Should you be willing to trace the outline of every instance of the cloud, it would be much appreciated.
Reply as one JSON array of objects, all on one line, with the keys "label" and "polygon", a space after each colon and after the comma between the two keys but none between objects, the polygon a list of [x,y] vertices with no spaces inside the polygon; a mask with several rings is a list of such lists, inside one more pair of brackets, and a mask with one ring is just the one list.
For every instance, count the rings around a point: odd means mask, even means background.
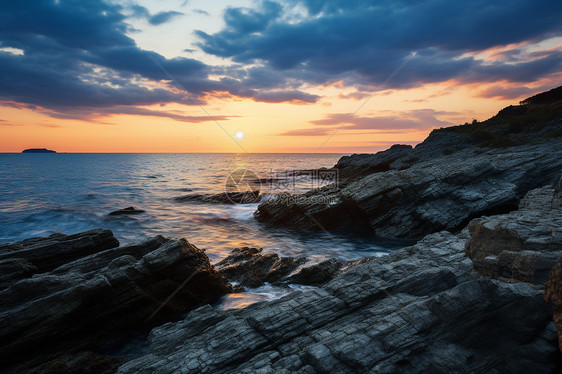
[{"label": "cloud", "polygon": [[15,124],[11,122],[9,122],[5,120],[0,119],[0,126],[21,126],[21,124]]},{"label": "cloud", "polygon": [[[134,17],[153,18],[153,23],[160,23],[178,16],[179,12],[164,12],[152,16],[146,8],[136,5],[124,8],[117,4],[94,0],[59,0],[61,1],[0,2],[0,46],[7,48],[22,50],[21,55],[0,50],[0,100],[24,103],[40,107],[50,115],[61,118],[72,108],[88,114],[100,108],[145,105],[174,102],[186,104],[204,104],[204,99],[217,93],[226,93],[268,102],[285,102],[305,103],[312,102],[318,97],[284,86],[272,85],[268,88],[250,87],[256,80],[244,82],[252,77],[245,72],[237,79],[212,80],[208,76],[217,69],[197,60],[183,57],[167,58],[157,53],[139,48],[127,34],[130,29],[124,14]],[[169,81],[168,71],[177,81]],[[183,92],[183,87],[190,93]]]},{"label": "cloud", "polygon": [[127,8],[131,14],[130,16],[134,18],[143,18],[147,20],[150,24],[155,25],[160,25],[180,16],[184,15],[184,13],[176,11],[163,11],[152,15],[149,10],[145,7],[141,6],[137,4],[133,4]]},{"label": "cloud", "polygon": [[175,11],[163,11],[165,12],[160,12],[154,15],[149,18],[149,23],[153,25],[159,25],[168,22],[173,19],[183,15],[183,13]]},{"label": "cloud", "polygon": [[293,90],[295,91],[281,91],[259,92],[252,96],[256,101],[272,103],[290,102],[299,103],[315,103],[320,97],[317,95],[309,94],[304,92]]},{"label": "cloud", "polygon": [[510,99],[514,99],[519,98],[525,96],[525,97],[530,96],[532,92],[536,91],[526,86],[520,87],[511,87],[507,88],[498,86],[494,86],[486,89],[480,92],[479,95],[480,97],[489,98]]},{"label": "cloud", "polygon": [[210,15],[209,12],[206,11],[201,9],[193,9],[193,12],[200,15],[208,16]]},{"label": "cloud", "polygon": [[326,136],[333,132],[334,130],[327,129],[323,128],[310,128],[306,129],[300,129],[292,130],[278,134],[280,136]]},{"label": "cloud", "polygon": [[310,123],[320,126],[326,126],[343,125],[343,128],[349,130],[365,129],[372,130],[393,130],[416,129],[427,129],[435,127],[451,126],[450,122],[439,120],[435,116],[457,114],[452,112],[440,112],[429,109],[422,109],[396,113],[394,115],[384,116],[367,117],[355,116],[351,113],[336,113],[328,114],[325,118],[317,120],[310,121]]},{"label": "cloud", "polygon": [[501,60],[493,63],[465,55],[470,51],[477,51],[524,41],[537,41],[562,34],[562,3],[545,0],[532,2],[524,0],[511,0],[498,3],[481,0],[466,2],[453,2],[446,0],[409,1],[405,0],[371,2],[340,0],[287,0],[279,3],[289,10],[301,4],[307,13],[299,17],[280,17],[278,9],[269,0],[253,9],[231,8],[224,15],[225,28],[214,34],[197,31],[200,40],[199,47],[205,52],[241,63],[262,65],[270,69],[284,72],[286,77],[298,77],[310,84],[326,83],[341,80],[347,85],[366,85],[372,88],[388,79],[399,66],[408,61],[405,67],[388,83],[389,87],[402,88],[455,79],[472,82],[507,79],[522,82],[530,82],[561,70],[562,56],[556,51],[551,51],[533,61],[520,61],[514,64]]},{"label": "cloud", "polygon": [[436,116],[448,116],[459,114],[455,112],[443,112],[430,109],[420,109],[411,111],[399,112],[392,112],[391,115],[367,117],[355,116],[351,113],[332,113],[327,115],[321,119],[308,121],[318,127],[313,128],[299,129],[289,131],[279,134],[283,136],[324,136],[339,132],[352,131],[356,135],[358,130],[368,130],[362,133],[367,134],[385,132],[385,133],[394,132],[399,133],[408,130],[425,130],[433,128],[452,126],[451,122],[440,120]]},{"label": "cloud", "polygon": [[117,114],[122,114],[146,116],[168,118],[183,122],[192,123],[198,123],[220,121],[226,121],[235,116],[213,115],[215,116],[204,115],[198,116],[186,115],[165,111],[159,111],[135,107],[118,107],[116,108],[108,108],[92,113],[92,116],[103,116]]}]

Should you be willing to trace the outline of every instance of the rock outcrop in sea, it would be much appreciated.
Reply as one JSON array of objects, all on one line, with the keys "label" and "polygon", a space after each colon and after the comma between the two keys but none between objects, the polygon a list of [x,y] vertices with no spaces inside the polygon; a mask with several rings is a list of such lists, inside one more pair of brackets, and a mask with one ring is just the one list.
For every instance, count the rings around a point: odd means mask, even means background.
[{"label": "rock outcrop in sea", "polygon": [[336,165],[342,179],[338,187],[333,185],[311,191],[291,200],[284,195],[261,202],[255,214],[257,220],[269,225],[315,230],[327,229],[358,230],[383,238],[419,239],[428,234],[442,230],[458,232],[473,218],[485,215],[506,213],[517,208],[519,202],[527,192],[555,181],[562,171],[562,100],[554,94],[551,102],[545,99],[538,104],[531,101],[518,107],[506,108],[489,120],[481,123],[434,130],[425,141],[414,147],[397,145],[374,155],[354,155],[342,158]]}]

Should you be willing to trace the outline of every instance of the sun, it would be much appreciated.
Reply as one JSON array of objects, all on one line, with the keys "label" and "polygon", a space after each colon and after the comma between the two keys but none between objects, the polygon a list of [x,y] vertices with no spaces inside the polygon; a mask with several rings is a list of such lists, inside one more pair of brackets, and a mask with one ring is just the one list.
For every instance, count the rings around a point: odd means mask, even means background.
[{"label": "sun", "polygon": [[236,138],[241,139],[244,137],[244,133],[240,131],[235,134]]}]

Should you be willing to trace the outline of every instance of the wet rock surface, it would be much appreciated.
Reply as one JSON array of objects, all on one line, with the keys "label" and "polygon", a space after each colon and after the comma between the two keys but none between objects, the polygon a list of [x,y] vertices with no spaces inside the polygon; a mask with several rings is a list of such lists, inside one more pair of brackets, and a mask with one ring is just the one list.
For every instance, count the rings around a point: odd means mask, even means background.
[{"label": "wet rock surface", "polygon": [[275,283],[284,278],[298,267],[308,260],[303,257],[280,257],[274,253],[263,253],[262,248],[253,248],[243,247],[232,251],[231,255],[214,265],[219,273],[231,281],[235,281],[246,287],[259,287],[265,282]]},{"label": "wet rock surface", "polygon": [[325,284],[350,267],[373,260],[375,258],[365,258],[355,261],[343,261],[336,259],[329,259],[316,263],[305,257],[281,257],[272,252],[264,253],[262,248],[254,248],[244,247],[234,249],[229,256],[214,265],[218,272],[230,281],[238,283],[243,286],[253,288],[261,286],[266,282],[278,285],[296,284],[318,286]]},{"label": "wet rock surface", "polygon": [[149,331],[152,327],[174,318],[206,301],[215,299],[231,290],[230,284],[213,269],[204,253],[184,239],[174,240],[158,236],[133,245],[117,247],[118,243],[109,230],[95,230],[75,235],[55,235],[0,246],[3,268],[12,267],[9,278],[3,273],[3,285],[0,291],[0,368],[25,363],[31,365],[47,361],[61,352],[72,353],[90,349],[99,350],[132,332]]},{"label": "wet rock surface", "polygon": [[463,252],[469,234],[465,231],[458,235],[442,232],[427,236],[416,245],[350,268],[321,288],[303,292],[298,291],[276,301],[254,304],[242,310],[218,311],[209,306],[202,307],[188,314],[183,321],[166,324],[151,331],[148,352],[120,366],[119,373],[176,373],[205,372],[220,373],[267,372],[334,373],[363,372],[391,373],[400,372],[553,372],[557,364],[557,337],[549,306],[543,299],[543,292],[525,283],[510,284],[492,279],[469,280],[473,265]]},{"label": "wet rock surface", "polygon": [[178,202],[187,202],[189,201],[194,202],[211,203],[234,204],[248,204],[255,203],[259,201],[261,197],[259,190],[255,190],[251,191],[231,192],[225,192],[217,194],[192,194],[176,197],[174,200]]},{"label": "wet rock surface", "polygon": [[135,215],[144,213],[145,211],[141,209],[138,209],[134,207],[128,207],[118,210],[114,211],[109,213],[110,216],[132,215]]}]

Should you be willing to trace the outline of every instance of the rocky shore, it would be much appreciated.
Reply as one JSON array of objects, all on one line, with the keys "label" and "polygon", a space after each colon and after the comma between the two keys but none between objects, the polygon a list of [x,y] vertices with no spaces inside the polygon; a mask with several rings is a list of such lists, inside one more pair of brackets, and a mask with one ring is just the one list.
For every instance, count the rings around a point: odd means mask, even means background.
[{"label": "rocky shore", "polygon": [[200,305],[231,291],[231,285],[214,270],[205,254],[184,239],[174,240],[158,236],[134,245],[119,247],[119,243],[108,230],[94,230],[69,236],[59,234],[0,246],[0,267],[2,271],[0,294],[0,366],[13,368],[24,364],[25,369],[50,360],[63,353],[71,355],[72,361],[86,351],[100,352],[110,350],[129,335],[148,333],[152,327],[171,320]]},{"label": "rocky shore", "polygon": [[[119,373],[210,372],[211,373],[265,372],[264,373],[300,372],[300,373],[376,372],[376,373],[418,372],[452,373],[451,372],[509,373],[552,373],[560,369],[557,331],[554,323],[551,305],[546,301],[542,285],[543,263],[562,251],[559,240],[562,226],[557,224],[550,227],[551,236],[545,239],[540,227],[545,217],[561,217],[560,191],[550,186],[528,193],[517,213],[479,219],[457,235],[444,231],[427,236],[415,245],[388,255],[351,266],[320,288],[311,291],[295,292],[275,302],[257,303],[241,310],[218,311],[207,305],[189,313],[183,321],[166,324],[151,331],[148,352],[120,367]],[[497,245],[508,236],[524,238],[523,243],[549,243],[533,249],[537,275],[523,279],[517,274],[534,272],[526,265],[511,265],[512,272],[490,278],[493,274],[482,270],[477,257],[469,258],[477,244],[479,249],[491,254],[498,249]],[[551,280],[546,300],[553,302],[560,311],[560,300],[562,299],[559,267],[553,273],[557,278]],[[472,229],[487,220],[507,229],[490,231],[485,241]],[[235,253],[240,261],[246,255],[247,272],[256,264],[256,253]],[[518,256],[531,255],[527,253],[531,249],[511,248]],[[520,218],[513,226],[512,214]],[[532,207],[543,207],[539,215]],[[291,264],[299,259],[283,260]],[[558,313],[554,320],[561,321]]]},{"label": "rocky shore", "polygon": [[506,213],[514,209],[527,192],[555,181],[562,171],[562,101],[558,95],[551,95],[551,101],[541,99],[539,104],[530,103],[504,109],[496,116],[482,123],[434,130],[425,141],[415,147],[396,145],[385,151],[372,155],[355,155],[344,157],[334,166],[340,173],[340,184],[311,191],[297,198],[289,199],[284,195],[262,202],[255,214],[257,220],[271,226],[281,226],[312,230],[356,230],[387,239],[420,239],[430,233],[446,230],[457,232],[466,226],[471,219],[485,215]]},{"label": "rocky shore", "polygon": [[[213,266],[204,252],[186,240],[157,237],[122,247],[110,231],[98,229],[70,236],[59,234],[0,245],[0,371],[12,373],[360,373],[562,373],[562,146],[562,102],[558,91],[529,98],[519,106],[506,108],[486,122],[435,131],[418,147],[396,146],[374,155],[352,155],[337,162],[342,183],[306,193],[302,199],[263,201],[254,216],[266,225],[332,229],[360,230],[382,238],[416,239],[417,243],[384,256],[349,262],[331,259],[316,263],[305,257],[285,257],[257,248],[241,247]],[[256,303],[242,309],[219,310],[211,305],[225,294],[260,286],[266,283],[282,286],[301,284],[311,286],[305,291],[295,291],[275,301]],[[189,195],[178,200],[231,202],[232,195]],[[117,211],[117,215],[138,211],[132,207]]]},{"label": "rocky shore", "polygon": [[[120,246],[109,230],[95,230],[71,236],[55,235],[0,246],[0,265],[4,269],[0,294],[1,360],[5,372],[53,373],[57,372],[184,373],[210,372],[215,373],[263,372],[267,373],[440,372],[532,372],[549,373],[561,370],[558,331],[561,331],[562,259],[562,182],[528,192],[515,212],[476,219],[457,234],[444,231],[428,235],[414,245],[381,257],[347,263],[331,260],[311,265],[306,258],[286,258],[254,248],[241,248],[213,267],[204,253],[185,240],[167,239],[159,236],[135,245]],[[312,284],[318,286],[306,291],[296,291],[276,301],[258,303],[239,310],[216,310],[207,303],[234,289],[225,278],[249,287],[260,286],[263,282]],[[127,342],[149,333],[145,349],[137,349],[125,355],[115,351],[116,342]]]}]

